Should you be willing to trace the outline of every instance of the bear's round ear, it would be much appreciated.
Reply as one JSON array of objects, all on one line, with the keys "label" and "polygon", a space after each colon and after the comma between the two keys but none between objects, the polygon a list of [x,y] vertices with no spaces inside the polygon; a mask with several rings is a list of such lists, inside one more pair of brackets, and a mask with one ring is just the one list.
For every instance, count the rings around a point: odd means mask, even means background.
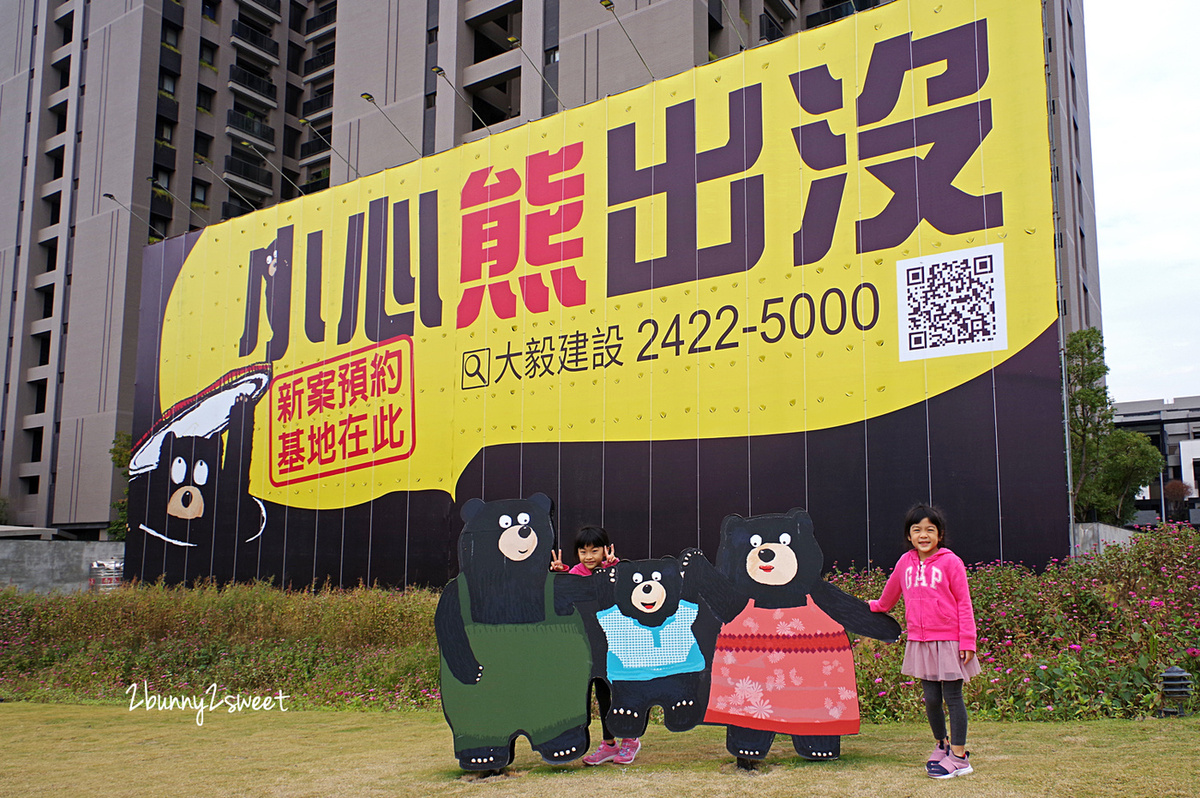
[{"label": "bear's round ear", "polygon": [[722,539],[726,538],[738,525],[746,519],[737,514],[730,514],[723,519],[720,532]]},{"label": "bear's round ear", "polygon": [[552,507],[552,502],[550,498],[543,493],[539,492],[529,497],[528,500],[536,505],[549,514]]},{"label": "bear's round ear", "polygon": [[460,512],[462,520],[469,523],[481,510],[485,504],[480,498],[473,498],[464,504]]}]

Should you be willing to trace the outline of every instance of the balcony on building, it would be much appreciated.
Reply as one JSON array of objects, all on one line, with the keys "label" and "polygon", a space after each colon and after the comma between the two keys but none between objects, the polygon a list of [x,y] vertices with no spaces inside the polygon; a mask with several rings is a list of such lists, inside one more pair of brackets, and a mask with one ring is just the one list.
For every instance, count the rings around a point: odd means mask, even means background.
[{"label": "balcony on building", "polygon": [[172,122],[177,122],[179,117],[179,106],[178,101],[159,92],[157,96],[156,114]]},{"label": "balcony on building", "polygon": [[306,40],[311,40],[322,33],[336,22],[336,15],[337,7],[336,4],[331,7],[315,15],[306,21],[305,28]]},{"label": "balcony on building", "polygon": [[892,1],[890,0],[848,0],[847,2],[835,3],[826,3],[824,10],[805,16],[805,29],[812,28],[827,24],[852,15],[857,12],[867,10]]},{"label": "balcony on building", "polygon": [[327,75],[333,71],[335,60],[335,49],[332,47],[306,60],[303,65],[303,77],[305,82],[311,82]]},{"label": "balcony on building", "polygon": [[155,142],[153,163],[156,167],[160,167],[172,171],[176,168],[176,150],[174,146],[167,142],[156,140]]},{"label": "balcony on building", "polygon": [[225,158],[223,174],[224,179],[240,188],[244,188],[262,196],[270,196],[273,191],[273,174],[268,169],[245,161],[230,155]]},{"label": "balcony on building", "polygon": [[330,179],[327,168],[322,176],[311,179],[301,187],[305,195],[311,194],[329,188],[330,184]]},{"label": "balcony on building", "polygon": [[228,85],[230,89],[240,94],[247,96],[256,101],[272,108],[277,108],[277,86],[271,81],[252,72],[237,64],[231,64]]},{"label": "balcony on building", "polygon": [[235,199],[235,200],[223,202],[221,205],[221,215],[223,219],[229,219],[244,215],[254,211],[254,208]]},{"label": "balcony on building", "polygon": [[173,219],[173,201],[169,195],[157,189],[153,189],[151,194],[150,209],[151,214],[169,219]]},{"label": "balcony on building", "polygon": [[234,20],[231,27],[231,43],[235,46],[261,58],[275,65],[280,65],[278,42],[240,20]]},{"label": "balcony on building", "polygon": [[251,9],[276,22],[281,22],[280,10],[281,8],[281,0],[238,0],[242,5]]},{"label": "balcony on building", "polygon": [[227,113],[226,133],[236,140],[246,140],[262,149],[274,151],[275,147],[275,130],[264,122],[238,110],[230,109]]},{"label": "balcony on building", "polygon": [[302,106],[302,114],[312,122],[314,122],[331,114],[333,103],[333,93],[330,91],[305,101]]},{"label": "balcony on building", "polygon": [[328,160],[330,152],[330,144],[319,138],[315,137],[308,141],[301,143],[299,155],[299,165],[307,168],[323,158]]}]

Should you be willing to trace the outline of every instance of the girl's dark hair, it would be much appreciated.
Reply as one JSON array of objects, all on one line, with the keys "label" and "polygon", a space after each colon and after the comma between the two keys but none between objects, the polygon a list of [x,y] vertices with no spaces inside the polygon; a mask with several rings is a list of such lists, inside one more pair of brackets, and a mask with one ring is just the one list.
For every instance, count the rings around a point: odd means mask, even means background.
[{"label": "girl's dark hair", "polygon": [[610,545],[610,541],[607,533],[603,527],[588,525],[580,528],[575,538],[575,543],[574,548],[577,550],[586,546],[590,546],[601,548]]},{"label": "girl's dark hair", "polygon": [[905,518],[903,532],[909,548],[915,548],[909,537],[910,529],[924,519],[928,518],[938,530],[938,541],[939,547],[945,543],[946,525],[944,515],[938,507],[921,503],[912,506],[908,511]]}]

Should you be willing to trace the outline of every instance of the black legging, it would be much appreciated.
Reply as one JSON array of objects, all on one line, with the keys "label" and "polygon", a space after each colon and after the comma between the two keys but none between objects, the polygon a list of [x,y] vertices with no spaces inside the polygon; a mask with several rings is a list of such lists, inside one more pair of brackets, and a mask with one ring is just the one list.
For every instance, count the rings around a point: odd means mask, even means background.
[{"label": "black legging", "polygon": [[598,704],[599,711],[602,728],[603,741],[615,740],[606,723],[607,715],[611,707],[611,691],[608,683],[603,679],[593,679],[591,685]]},{"label": "black legging", "polygon": [[966,742],[968,721],[962,690],[963,680],[945,681],[931,681],[922,679],[922,684],[926,711],[931,730],[936,740],[941,741],[946,738],[946,718],[942,708],[943,700],[949,709],[950,721],[950,741],[952,746],[964,746]]}]

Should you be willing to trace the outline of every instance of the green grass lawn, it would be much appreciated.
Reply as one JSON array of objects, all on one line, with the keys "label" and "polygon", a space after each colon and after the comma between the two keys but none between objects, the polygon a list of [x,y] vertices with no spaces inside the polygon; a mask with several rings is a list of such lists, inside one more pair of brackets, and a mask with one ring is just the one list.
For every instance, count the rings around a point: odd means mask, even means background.
[{"label": "green grass lawn", "polygon": [[504,775],[483,779],[464,775],[456,766],[448,727],[438,712],[208,712],[198,728],[194,712],[129,710],[128,706],[9,703],[0,703],[0,796],[91,794],[110,796],[389,796],[468,795],[505,796],[616,795],[622,798],[704,796],[916,796],[953,794],[957,796],[1200,796],[1200,719],[1105,720],[1073,723],[972,723],[969,743],[976,772],[944,783],[926,778],[922,763],[931,743],[927,727],[911,723],[864,725],[861,735],[844,739],[842,759],[831,763],[803,763],[782,740],[759,773],[738,772],[724,749],[723,728],[702,727],[677,735],[652,725],[635,766],[547,766],[520,740],[515,762]]}]

